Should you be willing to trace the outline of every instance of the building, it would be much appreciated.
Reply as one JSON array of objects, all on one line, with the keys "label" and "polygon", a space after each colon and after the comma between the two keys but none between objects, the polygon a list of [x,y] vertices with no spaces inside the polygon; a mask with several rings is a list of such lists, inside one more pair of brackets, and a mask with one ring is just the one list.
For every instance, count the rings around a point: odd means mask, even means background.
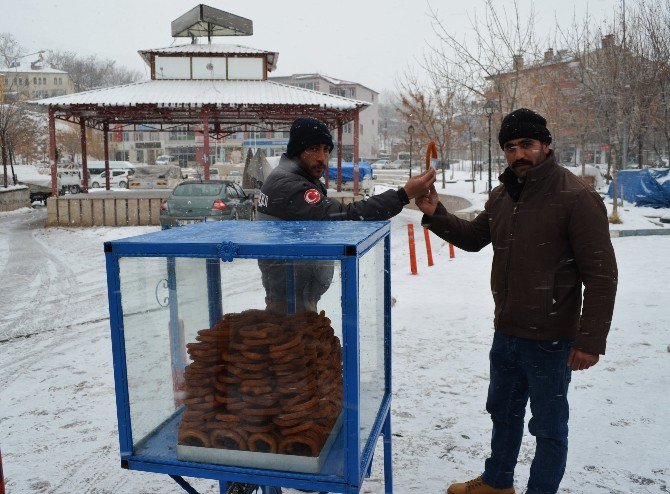
[{"label": "building", "polygon": [[67,72],[51,68],[44,62],[41,54],[35,61],[19,63],[9,68],[0,70],[5,79],[3,93],[5,101],[14,101],[37,100],[57,96],[61,96],[74,93],[74,85]]},{"label": "building", "polygon": [[[311,90],[332,94],[366,102],[370,105],[360,113],[359,132],[359,153],[362,161],[378,158],[379,146],[378,132],[379,122],[378,99],[379,93],[359,83],[342,80],[316,73],[308,74],[295,74],[288,76],[281,76],[271,77],[270,80],[283,84],[287,84]],[[343,137],[342,141],[343,157],[344,161],[351,161],[353,156],[353,122],[343,125]]]}]

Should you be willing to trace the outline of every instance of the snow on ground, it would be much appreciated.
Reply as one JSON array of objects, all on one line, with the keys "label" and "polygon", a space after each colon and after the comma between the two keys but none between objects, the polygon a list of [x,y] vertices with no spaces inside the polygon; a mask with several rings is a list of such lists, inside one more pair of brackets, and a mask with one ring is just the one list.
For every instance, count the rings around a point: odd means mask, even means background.
[{"label": "snow on ground", "polygon": [[[71,229],[65,228],[42,229],[46,213],[40,209],[0,214],[0,261],[3,309],[0,313],[0,436],[8,494],[39,493],[175,493],[184,492],[166,476],[120,469],[102,241],[153,231],[153,227]],[[394,480],[396,493],[443,492],[449,482],[479,475],[488,451],[490,420],[484,409],[488,377],[487,354],[491,340],[493,304],[488,284],[491,258],[490,247],[478,253],[456,252],[456,259],[449,260],[448,245],[433,235],[434,267],[427,268],[422,235],[418,235],[419,275],[411,276],[407,256],[406,223],[419,224],[420,214],[407,209],[393,220],[392,254],[393,274],[393,384]],[[595,368],[574,375],[570,393],[572,411],[569,460],[560,494],[626,494],[670,492],[669,446],[670,366],[667,282],[670,277],[670,236],[613,238],[620,269],[619,293],[607,353]],[[525,485],[533,452],[533,437],[527,436],[522,445],[516,483],[518,490]],[[379,445],[371,478],[364,483],[362,493],[383,493],[382,449]],[[219,492],[212,481],[196,480],[194,484],[201,493]]]}]

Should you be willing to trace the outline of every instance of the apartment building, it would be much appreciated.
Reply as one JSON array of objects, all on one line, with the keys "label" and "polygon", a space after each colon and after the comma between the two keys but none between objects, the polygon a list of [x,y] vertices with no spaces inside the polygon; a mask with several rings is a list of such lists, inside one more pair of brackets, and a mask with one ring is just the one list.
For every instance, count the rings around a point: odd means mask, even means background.
[{"label": "apartment building", "polygon": [[[308,74],[295,74],[288,76],[282,76],[270,77],[269,80],[281,83],[367,102],[371,105],[360,113],[359,144],[359,155],[361,160],[370,160],[378,157],[379,145],[378,131],[379,123],[378,100],[379,93],[359,83],[338,79],[318,73],[310,73]],[[342,144],[344,161],[351,161],[353,157],[353,121],[344,125]],[[336,132],[332,132],[336,139]]]},{"label": "apartment building", "polygon": [[50,68],[40,57],[34,61],[18,63],[12,67],[0,70],[0,74],[4,76],[4,83],[3,94],[5,102],[14,101],[33,100],[56,96],[60,96],[74,93],[74,86],[70,77],[67,72]]}]

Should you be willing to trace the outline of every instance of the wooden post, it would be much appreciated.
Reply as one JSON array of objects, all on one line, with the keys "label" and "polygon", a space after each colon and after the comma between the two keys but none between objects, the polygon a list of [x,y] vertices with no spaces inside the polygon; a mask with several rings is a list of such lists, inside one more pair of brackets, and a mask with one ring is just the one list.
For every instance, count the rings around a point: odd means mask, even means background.
[{"label": "wooden post", "polygon": [[[110,189],[110,175],[109,152],[109,143],[108,138],[109,126],[108,122],[103,122],[103,136],[104,156],[106,176],[106,182],[105,187],[108,192]],[[86,177],[87,182],[88,184],[88,177]]]},{"label": "wooden post", "polygon": [[[83,186],[83,191],[88,193],[87,166],[87,142],[85,121],[85,117],[80,117],[80,136],[81,142],[82,164],[82,174],[84,178],[82,182]],[[107,171],[107,175],[110,173]]]},{"label": "wooden post", "polygon": [[409,246],[410,262],[411,274],[415,276],[418,272],[417,267],[415,245],[414,230],[412,224],[408,224],[408,236]]},{"label": "wooden post", "polygon": [[341,168],[342,160],[342,142],[343,130],[342,121],[338,119],[338,123],[337,132],[338,138],[337,161],[337,191],[340,192],[342,188],[342,172]]},{"label": "wooden post", "polygon": [[51,182],[52,196],[57,198],[58,192],[57,166],[56,153],[56,144],[55,121],[55,110],[53,106],[50,106],[48,111],[49,117],[49,138],[50,154],[51,176]]},{"label": "wooden post", "polygon": [[449,243],[449,249],[450,259],[454,259],[455,257],[455,252],[453,244]]},{"label": "wooden post", "polygon": [[354,116],[354,127],[353,141],[354,149],[353,164],[354,184],[353,193],[355,198],[359,193],[359,175],[358,171],[359,153],[359,139],[360,123],[359,109],[357,109]]}]

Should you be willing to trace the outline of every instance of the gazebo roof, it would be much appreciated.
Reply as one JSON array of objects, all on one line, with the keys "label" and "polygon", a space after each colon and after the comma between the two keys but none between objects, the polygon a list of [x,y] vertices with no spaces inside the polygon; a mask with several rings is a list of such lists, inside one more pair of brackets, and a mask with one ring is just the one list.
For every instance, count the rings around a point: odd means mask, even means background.
[{"label": "gazebo roof", "polygon": [[191,55],[199,55],[201,56],[210,54],[219,56],[224,55],[266,55],[268,63],[267,68],[268,72],[272,71],[276,68],[278,56],[277,52],[268,51],[237,44],[183,44],[169,47],[140,50],[138,52],[146,63],[150,65],[150,55],[165,55],[169,56],[190,54]]},{"label": "gazebo roof", "polygon": [[269,81],[188,80],[149,80],[136,83],[87,91],[33,101],[36,105],[65,107],[75,105],[118,106],[130,107],[141,105],[155,105],[159,107],[188,106],[200,107],[206,105],[218,106],[265,105],[312,105],[341,110],[367,107],[369,103],[339,96]]},{"label": "gazebo roof", "polygon": [[255,122],[289,122],[300,115],[309,115],[321,118],[331,125],[336,124],[337,120],[346,122],[353,119],[353,113],[370,105],[366,102],[270,81],[190,80],[150,80],[141,82],[31,101],[35,105],[50,107],[56,111],[57,117],[73,121],[85,116],[88,126],[100,128],[102,122],[133,123],[192,123],[201,121],[203,109],[207,108],[211,115],[211,122],[230,123],[234,121],[251,124]]}]

